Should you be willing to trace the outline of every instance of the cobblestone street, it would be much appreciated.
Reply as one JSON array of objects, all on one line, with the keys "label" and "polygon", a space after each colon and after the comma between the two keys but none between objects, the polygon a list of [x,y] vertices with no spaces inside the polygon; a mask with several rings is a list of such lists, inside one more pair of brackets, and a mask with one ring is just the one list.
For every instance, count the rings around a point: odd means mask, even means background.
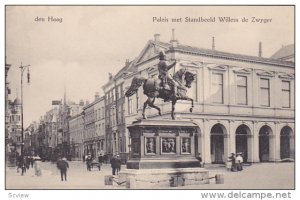
[{"label": "cobblestone street", "polygon": [[[92,169],[92,171],[87,171],[85,163],[78,161],[69,162],[70,167],[68,171],[68,181],[60,181],[60,174],[56,167],[56,165],[48,162],[41,163],[43,171],[41,177],[36,177],[34,174],[34,169],[30,168],[24,176],[17,172],[16,168],[6,168],[6,189],[126,189],[125,184],[119,185],[114,182],[112,186],[106,185],[104,184],[105,176],[111,174],[111,169],[110,165],[103,165],[101,171],[96,168]],[[232,172],[226,171],[226,168],[222,167],[215,167],[209,168],[210,172],[209,173],[210,177],[215,176],[215,174],[224,174],[224,184],[215,184],[215,179],[210,179],[210,184],[206,184],[189,186],[171,187],[161,188],[157,187],[153,183],[153,187],[148,189],[294,189],[294,163],[260,163],[249,166],[245,166],[243,172]],[[127,166],[122,166],[123,170]]]}]

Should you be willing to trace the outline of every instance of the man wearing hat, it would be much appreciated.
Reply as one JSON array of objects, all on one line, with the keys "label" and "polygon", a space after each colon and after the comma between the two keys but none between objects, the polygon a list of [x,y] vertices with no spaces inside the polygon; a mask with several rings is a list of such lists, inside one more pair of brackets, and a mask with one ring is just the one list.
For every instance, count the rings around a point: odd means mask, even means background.
[{"label": "man wearing hat", "polygon": [[235,153],[231,153],[231,157],[230,155],[229,160],[230,160],[232,164],[231,165],[231,170],[232,172],[236,172],[237,170],[236,162],[236,158]]},{"label": "man wearing hat", "polygon": [[57,162],[57,166],[60,171],[61,175],[61,181],[63,181],[63,180],[67,181],[67,170],[69,167],[69,165],[66,158],[64,156],[63,158],[58,160]]},{"label": "man wearing hat", "polygon": [[169,65],[167,64],[165,52],[161,51],[159,54],[159,60],[160,60],[158,64],[158,69],[159,75],[158,77],[161,81],[162,87],[165,89],[171,89],[169,88],[168,87],[168,81],[171,81],[173,85],[174,94],[176,94],[177,90],[177,87],[175,82],[168,72],[172,67],[176,65],[176,60],[173,64]]},{"label": "man wearing hat", "polygon": [[237,169],[238,171],[242,171],[243,169],[242,165],[243,161],[242,152],[238,152],[240,153],[237,153],[236,160],[237,165]]},{"label": "man wearing hat", "polygon": [[118,174],[121,169],[121,161],[119,157],[119,155],[113,155],[115,156],[111,159],[112,175],[118,175]]}]

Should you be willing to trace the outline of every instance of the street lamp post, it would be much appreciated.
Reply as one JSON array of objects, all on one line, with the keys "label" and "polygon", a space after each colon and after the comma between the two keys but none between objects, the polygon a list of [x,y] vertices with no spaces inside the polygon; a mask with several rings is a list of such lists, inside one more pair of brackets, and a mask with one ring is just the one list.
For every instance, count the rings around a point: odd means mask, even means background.
[{"label": "street lamp post", "polygon": [[27,80],[28,84],[30,82],[30,78],[29,67],[31,65],[27,65],[23,66],[21,62],[21,66],[19,67],[21,70],[21,155],[23,158],[24,154],[24,135],[23,118],[23,74],[26,68],[27,68],[28,72],[27,70]]}]

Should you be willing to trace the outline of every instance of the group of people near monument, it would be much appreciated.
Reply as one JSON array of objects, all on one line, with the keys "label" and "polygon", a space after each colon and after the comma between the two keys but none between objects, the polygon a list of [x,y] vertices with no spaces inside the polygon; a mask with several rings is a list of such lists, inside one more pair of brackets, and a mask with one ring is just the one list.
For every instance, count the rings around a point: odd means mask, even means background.
[{"label": "group of people near monument", "polygon": [[114,155],[114,156],[110,161],[112,169],[112,175],[118,175],[121,170],[121,163],[122,163],[119,155]]},{"label": "group of people near monument", "polygon": [[41,176],[41,170],[39,162],[40,164],[40,158],[37,156],[29,156],[25,155],[23,156],[17,153],[16,156],[16,160],[17,172],[18,174],[20,169],[22,177],[26,172],[26,171],[30,169],[30,165],[32,169],[33,168],[34,168],[36,177],[37,176]]},{"label": "group of people near monument", "polygon": [[[83,161],[86,162],[87,170],[90,171],[91,171],[92,166],[93,162],[97,162],[97,164],[101,166],[107,159],[107,157],[105,154],[104,157],[101,153],[98,157],[98,160],[90,154],[88,154],[84,159]],[[110,160],[110,162],[112,170],[112,175],[118,175],[118,174],[121,170],[121,163],[122,163],[119,155],[117,154],[115,154]]]},{"label": "group of people near monument", "polygon": [[232,154],[228,157],[227,164],[227,169],[233,172],[242,171],[243,169],[243,159],[242,154],[244,153],[240,152],[236,154],[234,153],[230,153]]}]

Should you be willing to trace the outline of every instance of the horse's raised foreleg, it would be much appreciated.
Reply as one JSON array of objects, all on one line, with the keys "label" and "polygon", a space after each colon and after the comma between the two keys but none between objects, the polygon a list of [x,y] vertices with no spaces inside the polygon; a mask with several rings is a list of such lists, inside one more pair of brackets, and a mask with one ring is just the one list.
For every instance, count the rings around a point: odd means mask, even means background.
[{"label": "horse's raised foreleg", "polygon": [[172,102],[172,109],[171,114],[172,120],[175,120],[175,112],[174,114],[175,109],[175,105],[177,101],[177,99],[173,99]]},{"label": "horse's raised foreleg", "polygon": [[190,112],[193,112],[194,102],[192,98],[188,98],[187,100],[191,101],[191,105]]},{"label": "horse's raised foreleg", "polygon": [[157,111],[158,109],[158,113],[161,117],[161,110],[158,106],[154,105],[155,99],[154,97],[152,101],[151,102],[150,104],[149,102],[149,106],[156,109]]},{"label": "horse's raised foreleg", "polygon": [[179,99],[189,101],[191,101],[191,105],[190,112],[193,112],[194,102],[192,98],[187,97],[183,97]]}]

